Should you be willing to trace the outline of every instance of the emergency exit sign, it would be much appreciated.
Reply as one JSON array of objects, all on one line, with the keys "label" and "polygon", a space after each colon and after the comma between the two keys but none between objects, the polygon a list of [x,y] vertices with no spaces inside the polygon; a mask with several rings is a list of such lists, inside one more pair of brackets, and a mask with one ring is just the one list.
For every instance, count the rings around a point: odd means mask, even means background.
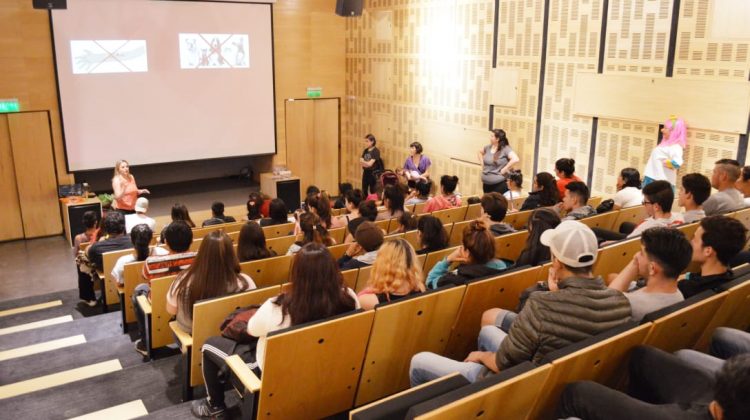
[{"label": "emergency exit sign", "polygon": [[8,113],[19,112],[20,110],[18,99],[0,99],[0,113]]}]

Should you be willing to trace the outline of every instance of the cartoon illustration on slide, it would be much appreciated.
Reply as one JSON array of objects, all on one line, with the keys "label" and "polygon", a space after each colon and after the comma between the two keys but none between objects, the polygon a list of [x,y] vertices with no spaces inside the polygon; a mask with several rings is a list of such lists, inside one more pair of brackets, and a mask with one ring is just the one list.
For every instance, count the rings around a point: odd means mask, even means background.
[{"label": "cartoon illustration on slide", "polygon": [[249,38],[247,34],[213,34],[179,33],[180,63],[182,69],[238,68],[249,68],[249,55],[247,51],[249,44]]},{"label": "cartoon illustration on slide", "polygon": [[70,43],[73,74],[82,74],[119,73],[138,72],[144,72],[148,71],[147,49],[145,40],[74,40]]}]

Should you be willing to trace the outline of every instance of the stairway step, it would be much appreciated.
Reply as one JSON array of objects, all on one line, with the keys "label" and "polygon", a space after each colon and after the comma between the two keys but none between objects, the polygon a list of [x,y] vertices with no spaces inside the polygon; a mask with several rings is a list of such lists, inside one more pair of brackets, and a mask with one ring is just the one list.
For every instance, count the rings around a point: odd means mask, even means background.
[{"label": "stairway step", "polygon": [[26,306],[52,301],[57,300],[61,300],[65,304],[74,304],[79,300],[78,295],[78,291],[76,288],[67,290],[28,297],[4,301],[0,302],[0,311],[3,311]]},{"label": "stairway step", "polygon": [[[191,413],[192,400],[186,402],[171,406],[152,412],[140,419],[144,420],[173,420],[192,419],[196,418]],[[241,411],[239,405],[240,399],[236,391],[232,390],[228,390],[225,394],[225,402],[228,408],[226,412],[220,418],[223,420],[241,419]]]},{"label": "stairway step", "polygon": [[127,420],[141,417],[147,415],[148,413],[142,401],[140,400],[135,400],[126,403],[110,407],[71,419],[69,420],[97,420],[106,418],[108,420]]},{"label": "stairway step", "polygon": [[60,324],[2,335],[0,341],[0,351],[9,350],[15,348],[49,341],[81,334],[85,335],[88,341],[94,341],[105,338],[115,336],[122,335],[122,330],[120,325],[121,317],[120,312],[113,312],[93,317],[74,319],[70,322],[65,322]]}]

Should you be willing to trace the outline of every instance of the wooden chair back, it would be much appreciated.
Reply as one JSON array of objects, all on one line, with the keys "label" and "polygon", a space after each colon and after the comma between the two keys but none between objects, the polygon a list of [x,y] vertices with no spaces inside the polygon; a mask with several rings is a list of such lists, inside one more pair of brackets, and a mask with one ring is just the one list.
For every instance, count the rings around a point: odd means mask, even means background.
[{"label": "wooden chair back", "polygon": [[540,266],[540,270],[537,277],[537,281],[547,281],[548,279],[549,271],[552,265],[552,263],[551,262],[547,262]]},{"label": "wooden chair back", "polygon": [[415,204],[413,212],[415,214],[422,214],[427,213],[424,211],[425,205],[426,207],[426,202],[422,202],[424,203],[419,203]]},{"label": "wooden chair back", "polygon": [[172,283],[175,279],[177,275],[172,275],[151,280],[151,307],[152,311],[150,331],[151,333],[151,349],[163,347],[173,343],[173,336],[169,325],[172,315],[167,312],[166,307],[166,299],[167,293]]},{"label": "wooden chair back", "polygon": [[359,269],[355,291],[358,293],[365,289],[369,280],[372,269],[372,266],[366,266]]},{"label": "wooden chair back", "polygon": [[584,218],[579,220],[582,223],[592,228],[599,228],[608,230],[612,230],[612,226],[615,220],[618,216],[619,211],[612,211],[604,213]]},{"label": "wooden chair back", "polygon": [[403,238],[404,237],[404,233],[395,233],[387,235],[384,237],[384,241],[394,240]]},{"label": "wooden chair back", "polygon": [[266,240],[266,244],[268,249],[276,252],[277,255],[285,255],[291,246],[297,239],[295,235],[288,235],[286,236],[281,236]]},{"label": "wooden chair back", "polygon": [[294,230],[295,223],[291,222],[283,224],[276,225],[266,226],[262,228],[265,236],[267,240],[278,237],[291,235]]},{"label": "wooden chair back", "polygon": [[495,238],[495,257],[515,261],[519,257],[525,246],[525,243],[529,234],[528,230],[523,230],[521,231],[502,235]]},{"label": "wooden chair back", "polygon": [[750,208],[747,208],[731,213],[730,216],[738,220],[748,229],[750,229]]},{"label": "wooden chair back", "polygon": [[650,328],[650,324],[644,324],[628,330],[611,337],[587,346],[577,351],[552,361],[552,369],[548,379],[541,390],[542,397],[538,400],[530,417],[534,419],[543,418],[552,418],[565,385],[574,381],[589,380],[604,384],[613,387],[619,383],[626,367],[631,350],[645,341]]},{"label": "wooden chair back", "polygon": [[501,274],[491,278],[468,283],[465,295],[457,314],[446,349],[445,355],[455,360],[463,360],[471,351],[476,349],[476,342],[480,329],[480,323],[483,312],[489,309],[498,307],[504,309],[515,311],[519,302],[520,293],[525,289],[533,285],[536,281],[540,267],[537,266]]},{"label": "wooden chair back", "polygon": [[719,327],[730,327],[745,331],[750,327],[750,281],[746,280],[745,281],[728,289],[728,293],[724,301],[712,318],[694,347],[697,350],[707,352],[714,331]]},{"label": "wooden chair back", "polygon": [[595,263],[593,267],[593,272],[595,276],[602,276],[606,282],[608,273],[619,273],[631,261],[633,257],[641,248],[640,238],[633,238],[616,243],[600,249]]},{"label": "wooden chair back", "polygon": [[523,204],[528,196],[523,196],[521,197],[517,197],[510,200],[513,209],[519,210],[522,208]]},{"label": "wooden chair back", "polygon": [[587,204],[592,207],[595,208],[597,208],[601,203],[603,199],[601,196],[596,196],[594,197],[590,197]]},{"label": "wooden chair back", "polygon": [[359,406],[400,391],[409,387],[409,367],[412,356],[418,352],[427,351],[442,354],[444,350],[457,312],[465,291],[465,285],[426,293],[419,296],[376,307],[375,316],[356,397],[355,405]]},{"label": "wooden chair back", "polygon": [[190,365],[190,386],[197,386],[203,384],[201,347],[209,337],[222,334],[219,328],[225,318],[236,309],[251,305],[261,305],[268,299],[278,295],[282,288],[277,285],[207,300],[196,302],[193,307],[192,340],[192,347]]},{"label": "wooden chair back", "polygon": [[510,213],[507,214],[503,221],[513,226],[515,229],[520,230],[525,229],[529,219],[533,210],[529,210],[525,211],[522,211]]},{"label": "wooden chair back", "polygon": [[421,248],[421,244],[419,242],[419,232],[416,230],[412,230],[414,231],[409,231],[404,233],[404,239],[412,245],[412,246],[415,250],[419,250]]},{"label": "wooden chair back", "polygon": [[622,223],[627,222],[633,223],[637,225],[639,223],[646,218],[645,206],[640,205],[624,209],[622,209],[617,213],[617,217],[614,221],[612,225],[612,230],[618,231]]},{"label": "wooden chair back", "polygon": [[459,222],[464,221],[468,206],[461,206],[453,208],[441,210],[433,212],[432,215],[440,220],[445,224]]},{"label": "wooden chair back", "polygon": [[681,225],[677,226],[676,229],[682,231],[685,235],[688,240],[691,240],[700,224],[697,222],[693,222],[695,223],[688,223]]},{"label": "wooden chair back", "polygon": [[328,230],[328,233],[331,238],[335,240],[337,244],[340,244],[344,242],[347,230],[347,226],[343,226],[345,227],[336,228]]},{"label": "wooden chair back", "polygon": [[654,320],[653,325],[645,343],[671,353],[680,349],[693,348],[710,322],[712,318],[727,297],[728,293],[724,292],[706,298],[663,317]]},{"label": "wooden chair back", "polygon": [[[425,254],[420,254],[422,255],[417,255],[417,263],[420,267],[424,267],[427,255]],[[423,271],[425,278],[427,273]]]},{"label": "wooden chair back", "polygon": [[135,253],[134,249],[130,248],[130,249],[107,252],[102,254],[102,261],[104,280],[104,284],[106,296],[105,296],[107,305],[111,305],[119,302],[119,294],[116,282],[111,274],[112,271],[118,259],[123,256]]},{"label": "wooden chair back", "polygon": [[240,264],[241,271],[251,277],[258,288],[262,288],[280,284],[289,281],[289,277],[293,255],[283,255],[279,256],[246,262]]},{"label": "wooden chair back", "polygon": [[123,277],[124,279],[124,285],[123,290],[124,298],[125,322],[128,323],[136,322],[136,318],[134,308],[132,302],[132,298],[134,290],[137,285],[147,281],[142,277],[142,273],[144,262],[142,261],[137,261],[125,265]]},{"label": "wooden chair back", "polygon": [[342,274],[345,286],[353,290],[356,290],[357,283],[357,279],[359,274],[359,269],[351,269],[342,271]]},{"label": "wooden chair back", "polygon": [[478,204],[472,204],[467,206],[467,210],[465,215],[464,218],[465,221],[468,221],[476,219],[480,217],[482,212],[482,208],[480,203],[476,203]]},{"label": "wooden chair back", "polygon": [[222,230],[228,234],[234,232],[239,232],[244,224],[248,222],[245,221],[237,221],[228,223],[213,225],[197,228],[192,228],[193,236],[194,240],[203,238],[212,232],[218,230]]},{"label": "wooden chair back", "polygon": [[351,244],[349,243],[342,243],[336,245],[330,246],[327,248],[333,257],[333,258],[337,260],[342,257]]},{"label": "wooden chair back", "polygon": [[445,249],[438,251],[428,253],[426,257],[425,264],[423,268],[423,272],[427,275],[432,268],[441,260],[446,257],[459,247],[450,247]]},{"label": "wooden chair back", "polygon": [[464,229],[474,220],[467,220],[462,222],[458,222],[454,224],[449,237],[449,246],[458,246],[462,244],[463,236]]},{"label": "wooden chair back", "polygon": [[547,397],[541,391],[552,370],[552,366],[547,364],[482,389],[465,397],[446,404],[436,409],[416,417],[419,420],[466,419],[480,418],[493,419],[510,419],[521,420],[529,418],[531,409],[538,400],[543,400]]},{"label": "wooden chair back", "polygon": [[[266,419],[324,418],[352,408],[366,348],[375,312],[367,311],[353,314],[307,326],[280,331],[269,335],[266,344],[265,360],[258,401],[258,412]],[[302,363],[289,363],[296,360]]]}]

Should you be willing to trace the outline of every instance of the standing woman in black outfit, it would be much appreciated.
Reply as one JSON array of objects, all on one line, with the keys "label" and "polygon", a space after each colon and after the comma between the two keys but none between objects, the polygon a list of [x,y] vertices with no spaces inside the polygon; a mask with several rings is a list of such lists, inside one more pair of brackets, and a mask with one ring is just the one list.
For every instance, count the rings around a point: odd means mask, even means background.
[{"label": "standing woman in black outfit", "polygon": [[516,153],[510,147],[505,131],[500,129],[493,129],[490,138],[491,143],[482,148],[478,153],[479,162],[482,167],[482,181],[484,193],[495,192],[503,194],[508,190],[506,175],[520,159]]},{"label": "standing woman in black outfit", "polygon": [[363,168],[362,183],[362,190],[365,196],[376,191],[374,191],[376,180],[375,171],[382,170],[382,163],[379,150],[376,146],[376,140],[373,134],[367,134],[364,138],[365,148],[360,159],[360,164]]}]

